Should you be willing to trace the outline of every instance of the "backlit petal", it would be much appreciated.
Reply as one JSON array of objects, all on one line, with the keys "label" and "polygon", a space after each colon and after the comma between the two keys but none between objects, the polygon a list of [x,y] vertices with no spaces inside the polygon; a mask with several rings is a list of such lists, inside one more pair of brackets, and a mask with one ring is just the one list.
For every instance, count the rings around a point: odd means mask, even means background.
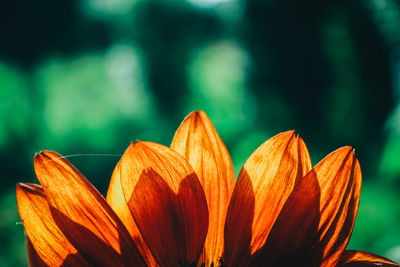
[{"label": "backlit petal", "polygon": [[312,169],[300,182],[295,188],[285,204],[267,240],[266,246],[261,253],[260,260],[266,265],[292,266],[295,264],[299,266],[335,266],[350,237],[357,211],[361,184],[361,174],[358,162],[354,157],[354,153],[350,147],[344,147],[330,154]]},{"label": "backlit petal", "polygon": [[345,147],[330,154],[323,165],[316,171],[321,189],[320,204],[320,214],[321,214],[318,232],[320,237],[317,249],[322,250],[322,266],[334,266],[339,260],[340,256],[349,242],[358,210],[361,190],[361,181],[362,179],[360,166],[358,161],[355,157],[354,152],[350,147]]},{"label": "backlit petal", "polygon": [[307,266],[305,262],[309,259],[309,255],[305,255],[311,245],[311,242],[316,235],[319,222],[319,205],[320,189],[316,173],[313,169],[299,182],[288,199],[278,217],[268,237],[264,248],[259,252],[260,256],[256,259],[263,266]]},{"label": "backlit petal", "polygon": [[302,176],[304,176],[312,169],[312,165],[310,156],[307,148],[305,143],[302,138],[298,137],[298,143],[300,166],[301,169],[300,174],[302,174]]},{"label": "backlit petal", "polygon": [[121,170],[121,165],[119,161],[112,175],[111,181],[108,190],[106,198],[107,202],[116,213],[124,224],[129,232],[131,236],[138,248],[141,254],[144,258],[148,266],[157,266],[156,262],[149,249],[144,241],[136,224],[134,221],[122,191],[121,180],[120,174]]},{"label": "backlit petal", "polygon": [[383,257],[366,252],[350,250],[345,250],[341,256],[338,266],[349,267],[371,267],[376,266],[389,267],[400,266],[400,265],[393,262]]},{"label": "backlit petal", "polygon": [[26,238],[26,244],[28,259],[28,263],[29,267],[48,267],[49,265],[44,262],[37,253],[33,247],[31,242],[30,242],[29,238]]},{"label": "backlit petal", "polygon": [[[27,235],[27,248],[29,261],[31,266],[59,266],[63,265],[69,256],[77,253],[76,249],[68,240],[57,226],[52,217],[47,200],[41,187],[33,184],[18,184],[16,192],[19,213]],[[78,255],[68,262],[76,266],[92,266],[82,255]]]},{"label": "backlit petal", "polygon": [[216,267],[218,258],[222,256],[224,243],[224,229],[225,219],[229,201],[235,184],[235,178],[231,159],[225,146],[208,117],[201,109],[199,112],[193,112],[187,116],[178,129],[170,147],[185,157],[193,168],[197,175],[203,187],[207,201],[209,213],[209,227],[207,237],[199,263],[205,263],[205,266],[210,266],[213,261]]},{"label": "backlit petal", "polygon": [[145,266],[145,263],[124,225],[97,190],[64,158],[54,152],[45,151],[35,156],[35,171],[38,179],[42,186],[47,198],[53,218],[61,230],[68,239],[77,249],[81,253],[88,257],[94,263],[99,266],[106,265],[114,265],[135,264],[135,266]]},{"label": "backlit petal", "polygon": [[129,147],[121,159],[121,182],[124,195],[136,223],[145,241],[153,255],[161,266],[177,266],[179,262],[185,266],[198,260],[204,244],[208,227],[208,214],[207,205],[203,189],[195,173],[187,161],[176,152],[164,146],[148,142],[139,142]]},{"label": "backlit petal", "polygon": [[301,162],[298,155],[299,149],[298,140],[293,131],[288,131],[280,134],[268,140],[255,151],[249,158],[244,165],[239,176],[229,205],[225,227],[225,251],[224,255],[226,266],[244,266],[248,264],[251,256],[263,246],[271,229],[283,206],[290,194],[296,181],[302,178]]}]

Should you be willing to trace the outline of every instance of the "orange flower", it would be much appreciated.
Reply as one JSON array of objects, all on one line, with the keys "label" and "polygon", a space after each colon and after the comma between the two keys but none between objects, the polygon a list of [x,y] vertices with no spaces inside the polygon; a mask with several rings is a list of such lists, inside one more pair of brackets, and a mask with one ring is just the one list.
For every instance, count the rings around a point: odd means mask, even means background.
[{"label": "orange flower", "polygon": [[345,250],[353,228],[358,208],[361,184],[361,173],[359,164],[351,147],[343,147],[330,154],[313,168],[304,142],[292,131],[281,133],[262,144],[249,158],[244,165],[235,184],[234,172],[228,151],[205,113],[201,111],[191,113],[183,122],[177,131],[170,148],[150,142],[138,142],[129,146],[114,170],[106,199],[64,158],[54,152],[47,151],[36,154],[34,163],[36,175],[41,185],[17,184],[17,197],[19,213],[26,231],[30,266],[190,266],[194,265],[205,266],[400,266],[384,258],[364,252]]}]

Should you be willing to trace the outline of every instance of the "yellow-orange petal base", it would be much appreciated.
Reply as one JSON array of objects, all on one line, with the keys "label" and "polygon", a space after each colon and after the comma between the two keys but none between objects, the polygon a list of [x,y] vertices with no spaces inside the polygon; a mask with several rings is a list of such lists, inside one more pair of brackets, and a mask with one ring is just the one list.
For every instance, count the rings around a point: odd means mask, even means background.
[{"label": "yellow-orange petal base", "polygon": [[204,111],[195,111],[188,115],[177,130],[170,147],[148,142],[132,143],[127,149],[114,170],[106,198],[102,196],[76,168],[59,154],[47,150],[35,155],[34,168],[41,185],[27,184],[17,184],[18,210],[26,232],[29,266],[238,266],[400,266],[385,258],[365,252],[345,250],[352,232],[358,209],[362,179],[360,165],[351,147],[343,147],[331,153],[313,168],[305,142],[292,131],[283,132],[269,139],[252,154],[245,163],[236,182],[229,153],[209,118]]}]

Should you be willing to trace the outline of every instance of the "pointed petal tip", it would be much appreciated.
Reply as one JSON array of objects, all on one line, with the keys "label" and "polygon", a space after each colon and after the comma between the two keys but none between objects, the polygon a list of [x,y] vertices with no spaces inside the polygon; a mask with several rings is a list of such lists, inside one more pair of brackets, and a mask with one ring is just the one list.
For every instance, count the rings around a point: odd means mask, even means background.
[{"label": "pointed petal tip", "polygon": [[349,151],[353,150],[352,146],[346,145],[348,146],[344,146],[336,150],[339,150],[337,151],[341,150],[351,152]]},{"label": "pointed petal tip", "polygon": [[147,141],[139,140],[137,138],[136,142],[135,146],[136,145],[140,147],[149,147],[149,145],[154,144],[159,144],[151,141]]},{"label": "pointed petal tip", "polygon": [[40,188],[41,190],[41,186],[40,184],[28,183],[17,183],[20,185],[27,188]]},{"label": "pointed petal tip", "polygon": [[290,135],[296,135],[296,134],[295,130],[291,129],[293,130],[288,130],[281,133],[282,134],[284,134],[287,135],[285,134]]},{"label": "pointed petal tip", "polygon": [[356,158],[355,153],[355,149],[351,146],[344,146],[343,149],[343,151],[346,151],[349,155],[350,156],[354,159]]},{"label": "pointed petal tip", "polygon": [[17,183],[17,190],[30,191],[32,191],[33,187],[29,184],[25,183]]},{"label": "pointed petal tip", "polygon": [[147,148],[148,150],[149,146],[148,144],[154,143],[153,142],[147,141],[136,140],[136,143],[134,147],[142,149],[146,149]]},{"label": "pointed petal tip", "polygon": [[377,266],[400,266],[400,265],[384,257],[374,254],[367,252],[360,251],[354,250],[345,250],[342,254],[338,266]]},{"label": "pointed petal tip", "polygon": [[189,121],[194,121],[195,123],[199,121],[207,121],[211,120],[209,118],[204,111],[200,110],[195,110],[188,114],[184,119],[181,124],[181,126],[188,122]]},{"label": "pointed petal tip", "polygon": [[45,158],[49,160],[58,159],[56,158],[61,158],[62,156],[56,152],[48,150],[43,150],[45,151],[40,151],[35,154],[34,161],[36,162],[38,160],[43,160]]},{"label": "pointed petal tip", "polygon": [[302,142],[305,143],[303,139],[303,138],[300,137],[299,134],[295,134],[297,135],[295,137],[298,142]]},{"label": "pointed petal tip", "polygon": [[201,117],[200,115],[201,111],[202,110],[197,111],[196,109],[195,111],[193,111],[186,116],[185,120],[187,119],[191,119]]},{"label": "pointed petal tip", "polygon": [[295,131],[297,130],[292,129],[294,130],[290,130],[287,132],[293,132],[295,134],[295,138],[299,140],[302,140],[304,142],[303,138],[302,138],[298,132]]},{"label": "pointed petal tip", "polygon": [[295,130],[286,130],[288,131],[284,131],[277,134],[273,136],[266,141],[268,141],[275,138],[286,138],[291,139],[292,137],[296,137],[295,134]]},{"label": "pointed petal tip", "polygon": [[27,183],[19,183],[18,182],[16,191],[17,199],[18,201],[19,196],[27,194],[40,195],[44,196],[44,193],[42,188],[40,185]]},{"label": "pointed petal tip", "polygon": [[46,151],[41,151],[43,150],[40,151],[35,153],[35,157],[43,155]]},{"label": "pointed petal tip", "polygon": [[295,130],[289,130],[287,131],[281,132],[270,138],[271,139],[277,137],[286,139],[286,138],[288,139],[292,139],[294,137],[296,138],[295,134]]},{"label": "pointed petal tip", "polygon": [[301,138],[299,133],[298,133],[294,130],[289,130],[294,132],[294,134],[296,141],[300,142],[304,142],[305,141]]},{"label": "pointed petal tip", "polygon": [[206,112],[201,109],[200,108],[197,112],[196,110],[196,114],[202,116],[207,116],[208,117],[206,113]]},{"label": "pointed petal tip", "polygon": [[136,153],[133,151],[141,151],[148,148],[148,147],[147,143],[151,143],[152,142],[143,141],[136,139],[136,143],[135,141],[132,141],[128,148],[127,147],[126,152],[128,152],[128,154],[132,155],[132,153]]},{"label": "pointed petal tip", "polygon": [[187,117],[188,117],[192,116],[196,118],[200,118],[202,120],[210,120],[210,119],[206,112],[201,109],[200,108],[197,112],[197,110],[190,113]]},{"label": "pointed petal tip", "polygon": [[41,157],[42,152],[41,151],[36,153],[35,152],[34,159],[35,161]]},{"label": "pointed petal tip", "polygon": [[141,143],[142,143],[142,141],[138,139],[134,140],[136,141],[131,141],[127,149],[128,150],[132,148],[134,148]]},{"label": "pointed petal tip", "polygon": [[40,150],[37,154],[40,156],[44,156],[49,157],[55,153],[56,152],[51,151],[43,150],[41,152]]},{"label": "pointed petal tip", "polygon": [[353,156],[353,157],[355,156],[354,149],[350,146],[345,146],[341,147],[335,150],[328,155],[329,157],[329,155],[338,154],[344,154],[349,156]]},{"label": "pointed petal tip", "polygon": [[195,110],[191,112],[185,117],[196,116],[199,114],[200,110]]},{"label": "pointed petal tip", "polygon": [[34,166],[36,166],[37,168],[38,165],[43,163],[43,159],[45,156],[43,152],[41,151],[37,153],[36,153],[34,157]]},{"label": "pointed petal tip", "polygon": [[43,194],[43,190],[41,186],[36,184],[28,183],[18,183],[16,187],[17,194],[19,191],[23,191],[25,193],[37,194],[38,193]]}]

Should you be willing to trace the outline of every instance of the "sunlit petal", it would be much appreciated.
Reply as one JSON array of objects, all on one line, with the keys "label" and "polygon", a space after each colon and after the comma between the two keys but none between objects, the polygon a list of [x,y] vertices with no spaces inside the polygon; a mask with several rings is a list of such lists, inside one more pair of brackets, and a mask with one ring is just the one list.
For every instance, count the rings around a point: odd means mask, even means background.
[{"label": "sunlit petal", "polygon": [[225,227],[225,254],[224,252],[225,263],[229,266],[243,266],[249,263],[250,256],[263,247],[270,231],[284,204],[292,191],[295,181],[301,179],[302,173],[301,162],[298,155],[299,149],[298,140],[293,131],[288,131],[280,134],[268,140],[255,151],[249,158],[244,165],[239,176],[229,205]]},{"label": "sunlit petal", "polygon": [[42,186],[47,198],[53,218],[63,233],[76,248],[79,252],[85,254],[94,263],[98,265],[105,265],[115,264],[119,265],[135,263],[135,266],[145,266],[145,263],[132,239],[123,224],[115,213],[96,189],[66,160],[58,154],[54,152],[45,151],[35,156],[34,166],[37,177]]},{"label": "sunlit petal", "polygon": [[354,153],[350,147],[344,147],[330,154],[312,169],[300,182],[295,188],[285,204],[268,238],[266,246],[263,250],[260,259],[266,265],[272,265],[289,266],[296,264],[302,266],[334,266],[348,242],[354,223],[357,211],[361,184],[361,174],[358,162],[354,157]]},{"label": "sunlit petal", "polygon": [[320,221],[318,230],[320,238],[317,248],[322,250],[322,266],[331,266],[337,263],[341,255],[348,243],[353,229],[357,213],[360,198],[362,177],[359,162],[355,157],[354,152],[350,147],[345,147],[332,153],[326,157],[324,163],[316,170],[321,190],[320,203]]},{"label": "sunlit petal", "polygon": [[[27,235],[27,244],[28,256],[31,266],[59,266],[63,265],[67,258],[71,255],[77,254],[77,250],[68,240],[63,234],[54,221],[52,217],[46,197],[41,187],[33,184],[18,184],[16,193],[19,213]],[[78,255],[68,262],[76,266],[92,266],[82,255]]]},{"label": "sunlit petal", "polygon": [[108,204],[109,204],[119,217],[126,227],[146,262],[150,266],[157,266],[156,262],[149,249],[144,241],[136,224],[134,221],[122,191],[120,172],[121,172],[120,163],[118,163],[114,170],[108,190],[106,199]]},{"label": "sunlit petal", "polygon": [[203,189],[195,173],[187,161],[176,152],[164,146],[148,142],[139,142],[129,147],[121,159],[121,182],[124,195],[136,223],[145,241],[153,255],[161,266],[176,266],[180,264],[185,266],[197,261],[202,250],[208,229],[208,209]]},{"label": "sunlit petal", "polygon": [[319,205],[320,189],[316,173],[313,169],[299,182],[288,199],[278,217],[268,237],[264,248],[259,252],[260,256],[255,259],[264,266],[293,266],[297,264],[299,266],[306,266],[304,262],[309,260],[309,255],[305,255],[311,245],[312,237],[315,238],[319,222]]},{"label": "sunlit petal", "polygon": [[345,250],[341,256],[338,266],[351,267],[371,267],[376,266],[389,267],[400,266],[400,265],[393,262],[383,257],[366,252],[350,250]]},{"label": "sunlit petal", "polygon": [[301,169],[302,170],[298,172],[302,175],[300,176],[304,176],[312,169],[312,165],[310,156],[306,145],[303,139],[299,137],[297,138],[298,140],[299,158],[300,164],[299,166]]},{"label": "sunlit petal", "polygon": [[207,201],[209,213],[209,227],[207,236],[202,255],[199,261],[209,267],[213,261],[216,266],[218,258],[222,256],[224,243],[224,224],[229,201],[235,184],[235,178],[231,159],[225,146],[208,117],[201,109],[199,112],[193,112],[187,116],[178,129],[170,147],[185,157],[194,169],[203,187]]},{"label": "sunlit petal", "polygon": [[[45,267],[50,266],[44,262],[37,253],[33,247],[31,241],[30,242],[29,238],[26,238],[26,246],[27,250],[28,262],[29,267]],[[60,263],[62,263],[61,260]],[[56,264],[55,266],[57,266]]]},{"label": "sunlit petal", "polygon": [[361,266],[400,266],[382,257],[359,251],[345,251],[353,229],[360,199],[361,183],[361,172],[360,165],[351,147],[343,147],[331,153],[313,168],[306,144],[292,131],[281,133],[266,141],[247,160],[240,173],[236,185],[231,159],[225,146],[207,115],[201,110],[188,115],[177,130],[170,148],[151,142],[132,143],[127,149],[113,172],[106,199],[63,157],[53,152],[42,152],[35,156],[35,171],[42,186],[22,184],[17,185],[17,198],[19,211],[26,231],[28,258],[30,266],[175,266],[179,267],[242,266],[316,267]]}]

